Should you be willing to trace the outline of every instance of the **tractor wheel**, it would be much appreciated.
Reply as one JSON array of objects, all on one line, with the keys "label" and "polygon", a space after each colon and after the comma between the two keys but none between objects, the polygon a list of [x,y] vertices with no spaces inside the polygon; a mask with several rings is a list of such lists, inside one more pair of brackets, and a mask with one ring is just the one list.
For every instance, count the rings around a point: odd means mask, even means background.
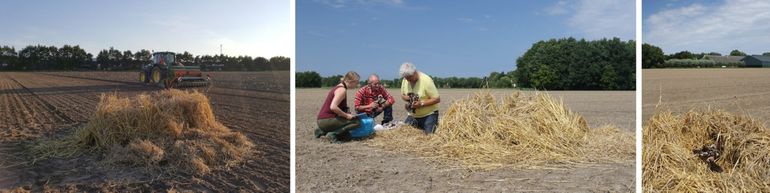
[{"label": "tractor wheel", "polygon": [[139,73],[139,79],[141,83],[147,83],[147,79],[146,75],[144,71],[143,71]]},{"label": "tractor wheel", "polygon": [[153,67],[151,73],[151,82],[155,84],[158,84],[162,82],[162,74],[161,70],[158,66],[154,66],[156,67]]}]

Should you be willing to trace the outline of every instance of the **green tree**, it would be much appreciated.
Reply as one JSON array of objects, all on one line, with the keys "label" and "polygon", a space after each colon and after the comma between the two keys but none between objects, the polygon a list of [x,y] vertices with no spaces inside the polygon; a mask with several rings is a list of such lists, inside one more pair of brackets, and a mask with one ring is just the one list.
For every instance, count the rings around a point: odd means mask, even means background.
[{"label": "green tree", "polygon": [[642,67],[644,68],[648,68],[657,67],[665,62],[665,56],[663,52],[659,47],[648,44],[646,43],[642,45]]},{"label": "green tree", "polygon": [[295,86],[300,88],[321,87],[322,85],[322,78],[317,72],[313,71],[308,71],[304,72],[296,72],[295,81]]},{"label": "green tree", "polygon": [[274,70],[289,70],[290,68],[290,59],[286,57],[282,56],[274,56],[269,59],[269,64],[271,69]]},{"label": "green tree", "polygon": [[260,71],[265,71],[270,69],[269,64],[268,65],[269,61],[266,58],[262,57],[258,57],[254,59],[254,62],[255,70]]},{"label": "green tree", "polygon": [[334,75],[332,76],[323,78],[322,82],[322,86],[325,87],[332,87],[340,83],[341,80],[343,76],[341,75]]},{"label": "green tree", "polygon": [[538,88],[554,88],[556,83],[557,75],[557,74],[549,65],[541,64],[540,64],[535,72],[532,76],[532,82],[533,87]]},{"label": "green tree", "polygon": [[695,55],[688,51],[681,51],[676,53],[675,53],[668,57],[667,59],[696,59]]},{"label": "green tree", "polygon": [[730,53],[730,56],[746,56],[746,54],[745,53],[740,51],[736,49],[734,51],[733,49]]},{"label": "green tree", "polygon": [[600,78],[602,88],[608,89],[610,90],[614,90],[619,88],[618,81],[619,83],[619,78],[617,72],[613,69],[612,65],[604,65],[603,64],[604,68],[601,79]]}]

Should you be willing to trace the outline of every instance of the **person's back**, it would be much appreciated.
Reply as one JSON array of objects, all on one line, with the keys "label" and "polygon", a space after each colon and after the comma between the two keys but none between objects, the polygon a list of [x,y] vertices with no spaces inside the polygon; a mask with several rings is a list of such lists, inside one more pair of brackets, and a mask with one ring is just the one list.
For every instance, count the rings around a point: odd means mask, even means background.
[{"label": "person's back", "polygon": [[[322,119],[333,118],[337,116],[337,114],[332,111],[330,107],[333,99],[334,97],[334,93],[338,88],[343,87],[342,85],[338,85],[332,88],[331,88],[327,95],[325,100],[317,116],[317,119]],[[349,108],[347,105],[347,98],[343,99],[342,100],[338,106],[343,112],[349,112]]]}]

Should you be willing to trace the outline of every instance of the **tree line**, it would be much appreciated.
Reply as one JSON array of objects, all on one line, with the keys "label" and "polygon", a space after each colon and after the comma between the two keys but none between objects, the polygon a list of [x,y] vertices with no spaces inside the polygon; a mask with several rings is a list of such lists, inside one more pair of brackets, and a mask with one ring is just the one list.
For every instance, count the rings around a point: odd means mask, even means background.
[{"label": "tree line", "polygon": [[[517,59],[517,69],[507,72],[493,72],[483,77],[432,77],[436,87],[443,88],[529,88],[553,90],[635,90],[635,44],[634,40],[622,41],[618,38],[587,41],[583,39],[579,40],[572,38],[564,38],[536,42],[530,49]],[[329,87],[338,84],[342,75],[323,77],[313,70],[304,72],[297,72],[295,76],[295,86],[300,88],[319,87]],[[400,88],[401,78],[392,80],[381,80],[382,83],[392,88]]]},{"label": "tree line", "polygon": [[[705,68],[712,67],[720,67],[724,66],[729,67],[743,67],[746,65],[742,62],[734,62],[714,61],[709,59],[705,59],[704,56],[722,56],[722,54],[718,52],[708,52],[694,53],[686,50],[666,55],[661,48],[651,44],[645,43],[642,46],[642,68],[696,68],[701,67]],[[736,49],[730,52],[727,56],[747,56],[748,54]],[[761,55],[770,56],[770,52],[766,52]]]},{"label": "tree line", "polygon": [[[77,45],[73,46],[69,45],[65,45],[60,48],[54,46],[34,45],[30,45],[18,51],[14,47],[4,46],[0,47],[0,69],[5,70],[138,70],[143,65],[150,63],[152,53],[148,50],[144,49],[134,52],[128,50],[122,51],[112,47],[100,51],[95,57]],[[202,69],[217,70],[240,71],[260,71],[283,70],[290,70],[290,58],[282,56],[274,56],[269,59],[262,57],[218,55],[194,55],[186,51],[176,54],[176,59],[186,65],[194,65],[201,66]]]},{"label": "tree line", "polygon": [[[439,88],[513,88],[515,84],[513,75],[513,71],[507,73],[503,72],[492,72],[489,76],[479,77],[439,77],[431,76],[435,85]],[[326,77],[323,77],[318,73],[314,71],[307,71],[303,72],[295,72],[295,86],[299,88],[307,88],[330,87],[337,85],[343,76],[341,75],[334,75]],[[397,78],[395,79],[381,79],[380,82],[387,88],[401,88],[402,79]],[[366,84],[366,80],[368,76],[362,78],[361,85]]]},{"label": "tree line", "polygon": [[573,38],[563,38],[537,42],[517,60],[517,68],[514,75],[517,83],[524,87],[552,90],[631,90],[635,89],[635,44],[634,40],[622,41],[618,38],[587,41],[583,39],[577,40]]}]

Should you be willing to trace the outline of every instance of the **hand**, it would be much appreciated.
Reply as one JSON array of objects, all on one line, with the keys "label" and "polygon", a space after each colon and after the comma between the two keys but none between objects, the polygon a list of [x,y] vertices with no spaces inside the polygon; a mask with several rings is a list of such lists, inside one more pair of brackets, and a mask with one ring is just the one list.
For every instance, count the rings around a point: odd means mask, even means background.
[{"label": "hand", "polygon": [[353,114],[347,114],[346,119],[351,120],[355,118],[356,118],[357,115]]},{"label": "hand", "polygon": [[420,101],[414,101],[412,104],[412,108],[415,109],[417,109],[422,107],[422,102]]},{"label": "hand", "polygon": [[377,107],[378,104],[375,102],[370,103],[367,107],[368,109],[372,109]]},{"label": "hand", "polygon": [[383,111],[383,107],[379,107],[375,109],[376,111],[374,112],[382,112]]}]

